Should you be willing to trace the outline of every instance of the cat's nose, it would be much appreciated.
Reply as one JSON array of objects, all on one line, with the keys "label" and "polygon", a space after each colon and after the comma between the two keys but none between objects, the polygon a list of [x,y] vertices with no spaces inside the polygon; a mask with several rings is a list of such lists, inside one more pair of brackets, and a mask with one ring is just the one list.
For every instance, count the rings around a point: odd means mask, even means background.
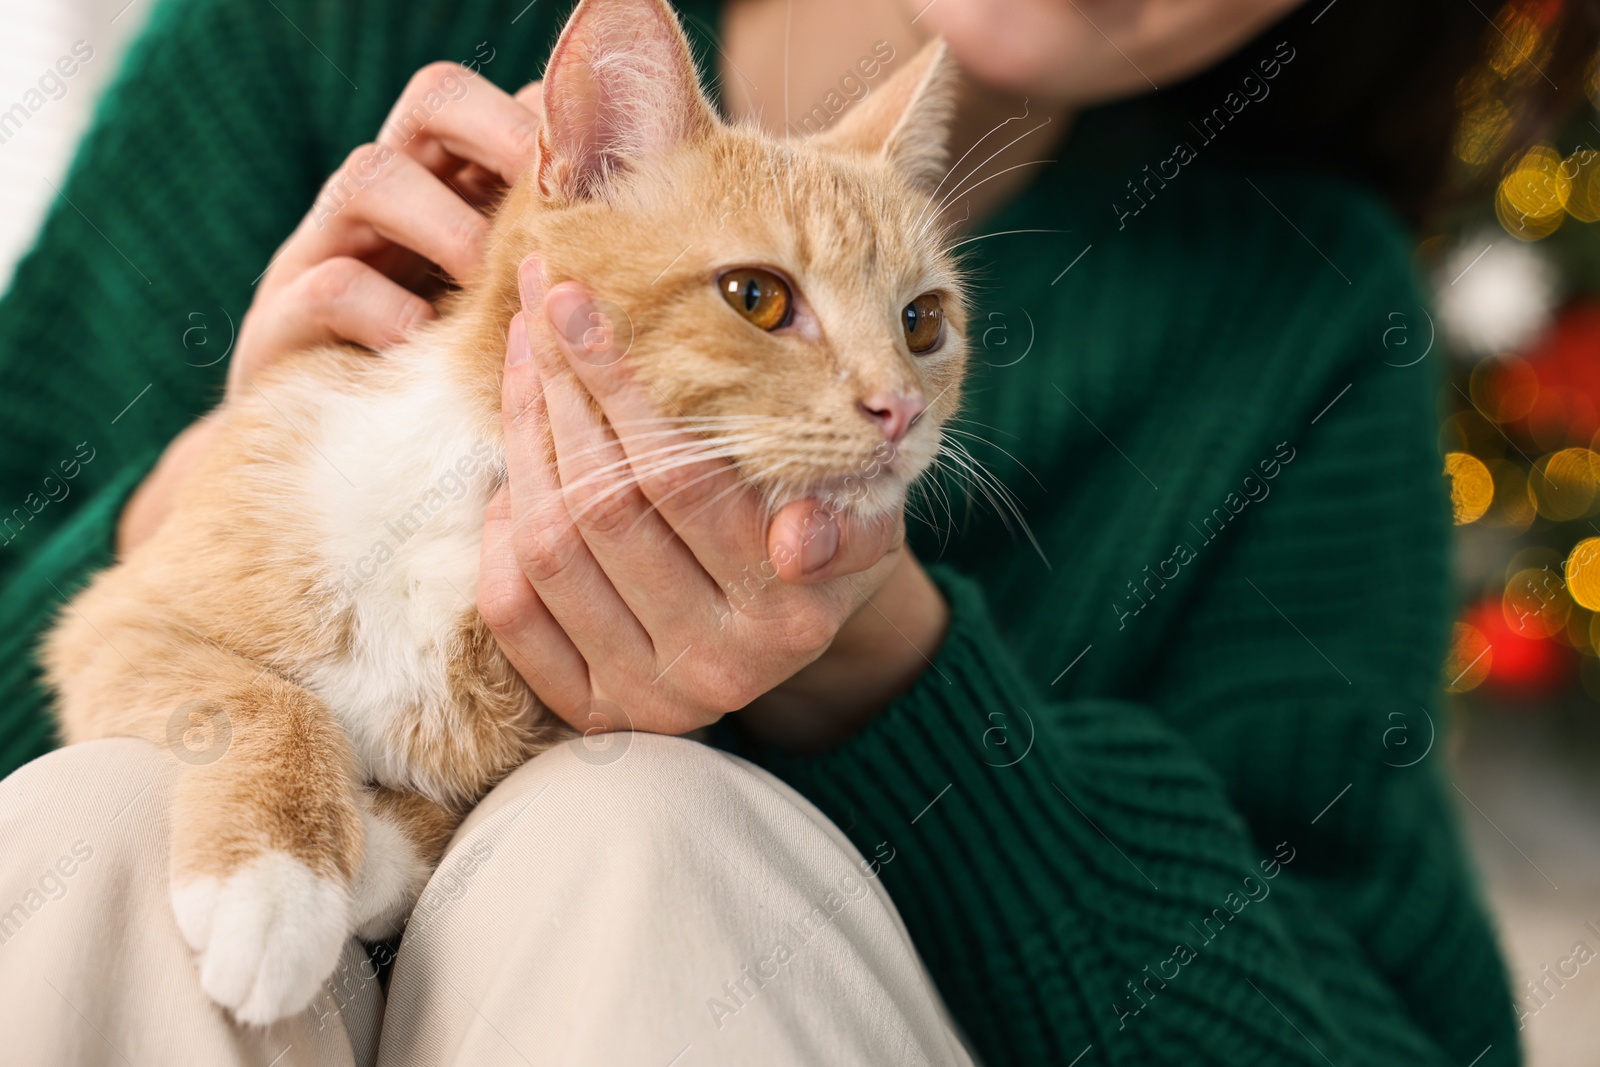
[{"label": "cat's nose", "polygon": [[920,394],[877,393],[858,402],[858,407],[865,416],[879,426],[885,438],[891,443],[898,443],[906,435],[912,424],[927,406],[925,398]]}]

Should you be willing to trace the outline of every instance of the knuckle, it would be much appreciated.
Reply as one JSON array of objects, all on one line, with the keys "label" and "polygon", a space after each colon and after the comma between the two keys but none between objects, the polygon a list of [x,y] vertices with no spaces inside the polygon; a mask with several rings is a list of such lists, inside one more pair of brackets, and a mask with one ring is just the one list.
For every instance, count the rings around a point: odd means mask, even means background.
[{"label": "knuckle", "polygon": [[363,183],[369,183],[381,173],[383,167],[394,155],[393,149],[378,143],[367,143],[356,147],[347,156],[336,175],[343,175],[357,180]]},{"label": "knuckle", "polygon": [[779,651],[788,656],[814,658],[827,649],[834,639],[839,625],[832,613],[819,605],[803,604],[785,612],[774,620],[773,640]]},{"label": "knuckle", "polygon": [[510,581],[485,582],[478,591],[477,608],[480,616],[491,631],[497,633],[513,633],[520,629],[528,620],[531,614],[531,603],[525,589]]},{"label": "knuckle", "polygon": [[641,489],[650,500],[658,502],[670,501],[675,508],[685,512],[691,512],[713,492],[722,489],[719,478],[707,478],[709,469],[705,463],[692,463],[681,466],[675,466],[669,471],[658,474],[648,474],[640,479]]},{"label": "knuckle", "polygon": [[743,675],[742,671],[727,662],[723,662],[710,669],[699,672],[695,679],[694,690],[697,700],[706,710],[721,715],[734,713],[747,706],[761,694]]},{"label": "knuckle", "polygon": [[328,308],[350,299],[363,273],[363,265],[357,260],[347,257],[334,257],[317,264],[306,272],[301,281],[302,295],[309,304],[318,308]]},{"label": "knuckle", "polygon": [[462,212],[450,227],[450,238],[455,245],[476,260],[489,231],[489,223],[485,217],[469,209]]},{"label": "knuckle", "polygon": [[457,63],[441,60],[429,63],[421,68],[411,77],[402,95],[402,99],[407,99],[424,96],[428,93],[453,88],[461,79],[472,76],[464,67]]},{"label": "knuckle", "polygon": [[528,581],[536,586],[557,580],[567,572],[574,549],[571,536],[551,531],[540,532],[529,528],[520,528],[514,536],[514,547],[519,565]]},{"label": "knuckle", "polygon": [[582,490],[565,490],[564,494],[570,512],[583,531],[602,537],[611,537],[623,533],[635,518],[634,493],[630,491],[621,491],[609,484]]}]

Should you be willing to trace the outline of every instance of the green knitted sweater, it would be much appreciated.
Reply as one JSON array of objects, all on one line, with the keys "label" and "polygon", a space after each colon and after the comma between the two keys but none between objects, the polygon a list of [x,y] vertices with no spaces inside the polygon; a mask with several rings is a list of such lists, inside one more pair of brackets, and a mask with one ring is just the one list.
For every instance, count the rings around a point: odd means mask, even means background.
[{"label": "green knitted sweater", "polygon": [[[964,428],[1000,447],[967,442],[1016,495],[1039,550],[979,500],[912,532],[953,610],[950,637],[916,686],[843,747],[814,760],[753,753],[810,797],[873,857],[949,1007],[987,1064],[1509,1064],[1519,1059],[1507,982],[1457,835],[1433,747],[1438,669],[1448,629],[1447,512],[1434,437],[1436,370],[1403,230],[1370,194],[1314,175],[1232,167],[1199,130],[1170,130],[1132,104],[1085,116],[1056,164],[984,230],[1056,230],[991,238],[967,246],[978,282],[977,352]],[[37,244],[0,307],[0,577],[0,771],[45,752],[55,743],[32,652],[45,621],[110,553],[115,514],[168,440],[219,398],[228,345],[260,271],[348,150],[371,137],[412,71],[436,58],[471,61],[508,89],[537,76],[567,5],[550,0],[163,0],[103,105]],[[689,19],[705,49],[717,18],[708,4]],[[1170,175],[1180,138],[1195,155]]]}]

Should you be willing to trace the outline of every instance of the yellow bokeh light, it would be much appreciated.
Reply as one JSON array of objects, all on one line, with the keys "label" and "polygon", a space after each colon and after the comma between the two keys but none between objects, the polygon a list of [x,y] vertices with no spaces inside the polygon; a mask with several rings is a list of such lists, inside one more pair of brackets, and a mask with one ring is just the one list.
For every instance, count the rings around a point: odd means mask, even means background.
[{"label": "yellow bokeh light", "polygon": [[1564,629],[1571,611],[1572,604],[1559,571],[1547,568],[1530,568],[1519,572],[1507,583],[1502,600],[1503,613],[1508,626],[1522,636],[1533,638],[1549,638]]},{"label": "yellow bokeh light", "polygon": [[1454,520],[1457,525],[1466,525],[1475,522],[1485,514],[1494,500],[1494,480],[1487,466],[1476,457],[1464,452],[1451,452],[1445,458],[1445,472],[1450,480]]},{"label": "yellow bokeh light", "polygon": [[1592,537],[1581,541],[1573,548],[1566,561],[1565,574],[1567,588],[1573,600],[1583,607],[1593,611],[1600,611],[1600,537]]},{"label": "yellow bokeh light", "polygon": [[1500,182],[1496,198],[1497,217],[1507,233],[1524,240],[1537,240],[1554,232],[1561,224],[1571,192],[1571,176],[1558,152],[1549,144],[1539,144],[1526,151]]},{"label": "yellow bokeh light", "polygon": [[1600,484],[1596,479],[1595,464],[1600,458],[1586,448],[1567,448],[1541,458],[1529,476],[1527,485],[1530,500],[1540,515],[1553,521],[1569,521],[1583,516],[1593,507]]},{"label": "yellow bokeh light", "polygon": [[1481,684],[1488,674],[1493,658],[1492,648],[1488,640],[1479,629],[1464,623],[1456,623],[1444,670],[1444,679],[1447,690],[1452,693],[1461,693],[1469,691]]},{"label": "yellow bokeh light", "polygon": [[1496,29],[1500,39],[1490,58],[1490,67],[1503,78],[1514,81],[1518,76],[1536,76],[1545,42],[1539,27],[1519,6],[1511,6],[1496,19]]},{"label": "yellow bokeh light", "polygon": [[1505,104],[1495,97],[1486,97],[1464,112],[1456,136],[1455,153],[1462,162],[1475,166],[1484,164],[1497,155],[1512,127],[1511,115]]},{"label": "yellow bokeh light", "polygon": [[1562,163],[1562,171],[1570,177],[1570,186],[1566,209],[1569,214],[1580,221],[1587,223],[1600,222],[1600,152],[1590,149],[1583,149],[1573,153]]}]

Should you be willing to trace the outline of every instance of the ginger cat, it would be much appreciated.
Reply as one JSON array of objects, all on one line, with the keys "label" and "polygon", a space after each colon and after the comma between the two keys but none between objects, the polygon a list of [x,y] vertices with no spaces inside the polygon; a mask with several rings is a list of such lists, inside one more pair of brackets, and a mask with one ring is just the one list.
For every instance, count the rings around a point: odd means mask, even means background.
[{"label": "ginger cat", "polygon": [[[502,655],[474,607],[484,507],[504,479],[500,389],[508,321],[518,309],[517,264],[538,250],[552,284],[578,278],[631,320],[630,369],[670,411],[693,417],[761,418],[787,433],[730,435],[722,452],[774,504],[829,490],[855,474],[861,490],[845,507],[891,510],[941,451],[943,424],[957,409],[964,356],[962,291],[930,198],[942,180],[952,75],[941,45],[930,45],[820,137],[791,144],[721,122],[701,91],[687,42],[666,0],[581,0],[556,45],[544,80],[545,116],[537,158],[496,211],[491,254],[413,340],[380,358],[352,346],[325,346],[288,357],[220,411],[220,442],[193,471],[161,529],[77,596],[48,638],[43,656],[67,742],[133,734],[167,745],[194,721],[223,736],[215,759],[184,760],[172,800],[171,896],[178,927],[196,954],[203,989],[244,1024],[266,1024],[307,1007],[351,935],[374,940],[398,931],[463,814],[515,766],[574,733],[548,713]],[[917,398],[928,410],[906,426],[863,402],[881,394]]]}]

